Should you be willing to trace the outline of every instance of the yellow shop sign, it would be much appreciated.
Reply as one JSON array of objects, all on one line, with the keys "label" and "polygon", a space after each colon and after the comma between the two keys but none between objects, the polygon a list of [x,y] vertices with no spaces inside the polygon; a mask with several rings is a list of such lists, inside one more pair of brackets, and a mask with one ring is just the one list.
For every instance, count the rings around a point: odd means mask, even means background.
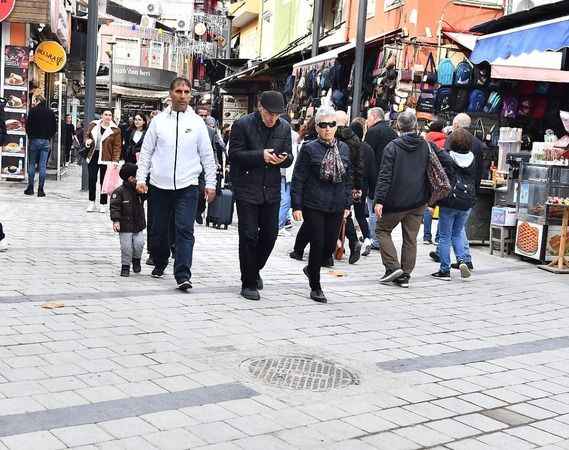
[{"label": "yellow shop sign", "polygon": [[42,41],[35,50],[34,61],[38,66],[38,67],[45,72],[52,73],[60,71],[66,65],[67,56],[64,48],[56,41]]}]

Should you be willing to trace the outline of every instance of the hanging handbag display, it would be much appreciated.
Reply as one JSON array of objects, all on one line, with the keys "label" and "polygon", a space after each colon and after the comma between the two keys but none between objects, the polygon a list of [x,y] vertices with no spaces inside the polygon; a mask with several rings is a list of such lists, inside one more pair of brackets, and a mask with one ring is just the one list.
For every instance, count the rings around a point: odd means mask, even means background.
[{"label": "hanging handbag display", "polygon": [[405,47],[404,54],[403,63],[403,67],[400,72],[399,79],[400,82],[412,82],[413,80],[413,71],[411,67],[410,61],[408,59],[408,47]]},{"label": "hanging handbag display", "polygon": [[434,60],[432,52],[430,52],[427,59],[423,76],[423,82],[433,85],[437,83],[438,79],[437,70]]}]

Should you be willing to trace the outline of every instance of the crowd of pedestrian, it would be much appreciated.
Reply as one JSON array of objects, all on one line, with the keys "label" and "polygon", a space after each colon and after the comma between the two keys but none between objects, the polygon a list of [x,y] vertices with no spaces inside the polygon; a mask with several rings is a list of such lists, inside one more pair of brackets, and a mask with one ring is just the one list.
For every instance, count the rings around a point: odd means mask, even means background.
[{"label": "crowd of pedestrian", "polygon": [[[109,167],[121,177],[120,185],[111,193],[110,214],[113,230],[120,234],[121,277],[140,272],[147,225],[148,264],[153,266],[152,277],[161,278],[172,256],[174,260],[174,275],[179,289],[185,291],[191,288],[195,222],[202,223],[207,204],[215,201],[221,178],[230,179],[238,216],[239,254],[242,298],[259,301],[264,284],[261,274],[280,235],[289,235],[294,222],[301,222],[290,257],[301,262],[309,245],[308,262],[302,269],[308,280],[311,300],[322,303],[328,302],[320,281],[321,267],[330,267],[345,253],[344,237],[348,242],[348,264],[354,264],[378,250],[386,272],[378,280],[408,289],[417,258],[417,237],[423,224],[423,243],[438,245],[429,256],[440,265],[433,278],[450,281],[452,269],[458,269],[463,280],[470,278],[473,265],[465,229],[480,184],[483,143],[468,131],[471,121],[467,114],[456,115],[451,128],[435,117],[425,130],[419,130],[417,117],[412,109],[399,113],[394,127],[381,108],[370,108],[366,118],[358,117],[350,122],[347,114],[324,104],[303,122],[291,122],[282,93],[270,90],[260,95],[258,110],[220,129],[206,107],[190,107],[191,83],[179,77],[171,83],[169,107],[149,118],[140,112],[120,126],[114,123],[112,111],[106,110],[84,129],[80,123],[75,131],[68,117],[65,130],[65,160],[69,160],[72,142],[84,148],[89,174],[89,212],[107,212],[107,193],[96,187],[103,184]],[[44,100],[38,97],[26,126],[30,140],[29,184],[25,194],[33,195],[36,164],[40,173],[38,196],[44,195],[46,149],[56,127]],[[434,202],[431,172],[436,164],[448,179],[449,191]],[[401,226],[402,244],[399,254],[391,238],[394,228]],[[6,248],[3,230],[0,223],[0,251]],[[437,232],[433,233],[433,215],[439,218]],[[451,262],[451,247],[457,262]],[[99,208],[95,201],[99,190]]]}]

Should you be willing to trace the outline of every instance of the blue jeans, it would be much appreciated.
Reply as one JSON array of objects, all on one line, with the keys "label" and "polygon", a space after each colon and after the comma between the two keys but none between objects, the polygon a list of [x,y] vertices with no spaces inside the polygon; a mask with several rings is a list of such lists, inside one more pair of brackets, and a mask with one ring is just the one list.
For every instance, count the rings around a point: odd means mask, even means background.
[{"label": "blue jeans", "polygon": [[49,154],[49,140],[45,139],[30,139],[30,142],[28,156],[28,187],[33,190],[36,170],[36,165],[38,166],[39,176],[39,182],[38,189],[43,190],[45,183],[47,167],[47,163]]},{"label": "blue jeans", "polygon": [[369,227],[371,236],[372,246],[379,248],[379,241],[377,237],[376,224],[377,226],[377,217],[374,210],[374,203],[373,199],[367,198],[366,200],[368,208],[369,218]]},{"label": "blue jeans", "polygon": [[451,267],[450,252],[451,243],[458,261],[461,262],[468,262],[465,257],[465,247],[468,241],[465,237],[466,236],[465,227],[471,210],[460,210],[444,207],[440,207],[439,223],[440,237],[439,243],[437,251],[440,258],[440,272],[449,272]]},{"label": "blue jeans", "polygon": [[[432,226],[433,218],[429,208],[425,208],[423,219],[424,232],[423,235],[423,241],[432,241]],[[440,232],[439,231],[439,227],[437,227],[437,231],[436,235],[435,240],[438,244]]]},{"label": "blue jeans", "polygon": [[198,200],[198,186],[191,186],[177,190],[163,190],[151,185],[152,209],[152,229],[150,239],[150,252],[154,260],[156,268],[162,269],[166,268],[170,254],[170,241],[169,236],[170,220],[173,214],[175,225],[175,252],[174,275],[178,283],[191,279],[191,269],[195,239],[194,234],[194,224]]},{"label": "blue jeans", "polygon": [[291,183],[286,182],[286,178],[281,176],[281,199],[279,213],[279,229],[281,229],[285,226],[287,221],[290,217],[291,200],[291,196],[290,189]]}]

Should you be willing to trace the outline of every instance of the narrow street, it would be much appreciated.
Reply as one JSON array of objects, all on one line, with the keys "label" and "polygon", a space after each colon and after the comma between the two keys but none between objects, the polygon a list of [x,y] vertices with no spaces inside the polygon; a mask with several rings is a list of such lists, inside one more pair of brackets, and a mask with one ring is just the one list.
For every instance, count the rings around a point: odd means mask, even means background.
[{"label": "narrow street", "polygon": [[[295,237],[281,237],[263,275],[265,283],[261,302],[247,302],[240,297],[236,226],[226,231],[197,226],[193,270],[194,289],[185,295],[176,290],[170,267],[164,280],[151,279],[148,265],[141,274],[120,279],[120,248],[107,215],[86,213],[86,194],[79,192],[79,168],[61,182],[47,181],[46,198],[24,197],[21,184],[0,184],[0,214],[10,248],[0,255],[0,449],[215,449],[431,449],[476,450],[569,449],[569,277],[546,273],[517,259],[489,256],[487,247],[474,248],[475,275],[467,284],[456,277],[448,284],[429,277],[436,267],[426,255],[435,247],[420,244],[417,268],[409,289],[380,285],[377,280],[383,271],[377,251],[353,266],[337,262],[336,270],[345,276],[323,275],[323,287],[329,298],[327,306],[310,301],[301,263],[287,257]],[[45,309],[48,303],[60,303],[61,308]]]}]

